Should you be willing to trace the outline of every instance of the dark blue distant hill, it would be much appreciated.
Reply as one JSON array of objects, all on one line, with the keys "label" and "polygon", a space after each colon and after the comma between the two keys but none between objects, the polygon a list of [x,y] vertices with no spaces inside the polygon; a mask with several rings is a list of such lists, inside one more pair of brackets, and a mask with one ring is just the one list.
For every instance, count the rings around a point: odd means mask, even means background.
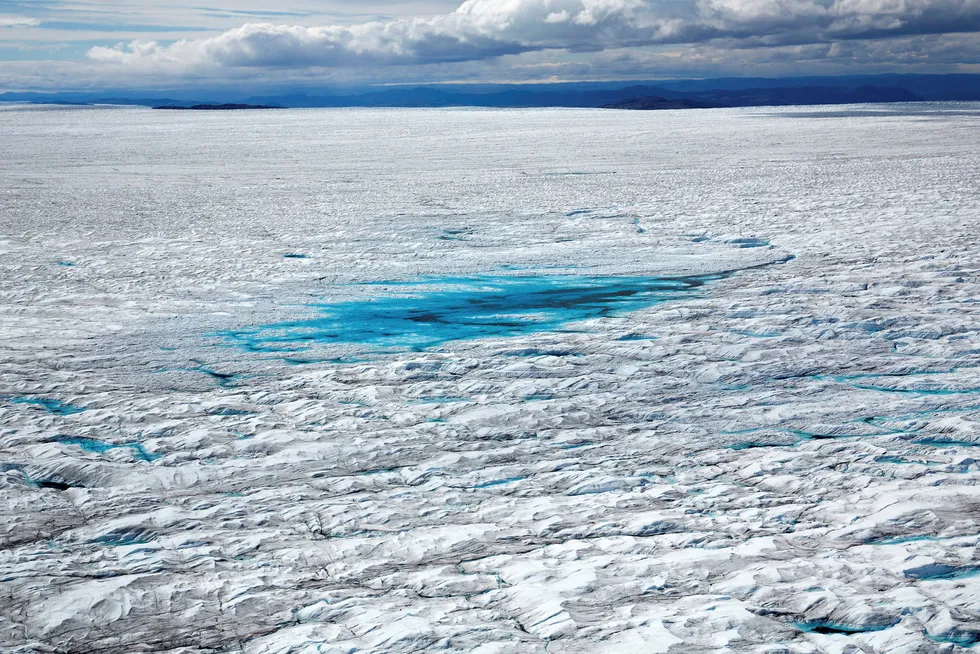
[{"label": "dark blue distant hill", "polygon": [[865,85],[857,88],[812,86],[755,88],[731,90],[717,89],[690,93],[688,97],[705,102],[710,102],[722,106],[767,106],[848,104],[859,103],[885,103],[921,101],[923,98],[904,88]]},{"label": "dark blue distant hill", "polygon": [[228,111],[270,109],[284,108],[277,105],[263,105],[232,103],[223,103],[221,104],[198,104],[189,106],[177,105],[168,105],[154,106],[153,109],[162,110],[208,111]]},{"label": "dark blue distant hill", "polygon": [[613,109],[646,110],[661,110],[680,109],[703,108],[716,108],[726,106],[718,104],[688,99],[668,99],[656,96],[649,96],[645,97],[635,98],[605,105],[600,108]]}]

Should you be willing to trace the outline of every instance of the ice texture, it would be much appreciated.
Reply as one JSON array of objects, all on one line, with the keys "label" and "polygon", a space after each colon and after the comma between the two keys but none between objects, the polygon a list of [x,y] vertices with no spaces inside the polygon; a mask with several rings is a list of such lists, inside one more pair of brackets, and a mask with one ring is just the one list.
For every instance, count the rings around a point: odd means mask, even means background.
[{"label": "ice texture", "polygon": [[911,653],[975,651],[980,643],[980,190],[980,104],[917,105],[889,111],[792,108],[630,112],[587,110],[324,110],[201,114],[114,108],[0,108],[0,651],[15,653],[309,654],[335,652],[666,652]]}]

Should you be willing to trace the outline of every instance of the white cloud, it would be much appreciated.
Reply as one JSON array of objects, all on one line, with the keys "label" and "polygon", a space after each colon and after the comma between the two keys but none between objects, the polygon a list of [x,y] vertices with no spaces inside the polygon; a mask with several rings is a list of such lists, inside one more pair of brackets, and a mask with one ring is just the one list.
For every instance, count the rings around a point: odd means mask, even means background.
[{"label": "white cloud", "polygon": [[251,23],[209,38],[182,40],[166,45],[151,41],[134,41],[110,47],[93,47],[87,54],[92,61],[134,67],[164,67],[172,69],[255,68],[335,68],[439,64],[494,59],[502,56],[556,49],[573,52],[592,52],[641,46],[709,43],[724,48],[779,47],[936,34],[980,32],[980,0],[467,0],[453,12],[429,18],[314,27]]},{"label": "white cloud", "polygon": [[38,19],[19,16],[0,16],[0,28],[11,27],[35,27],[41,24]]}]

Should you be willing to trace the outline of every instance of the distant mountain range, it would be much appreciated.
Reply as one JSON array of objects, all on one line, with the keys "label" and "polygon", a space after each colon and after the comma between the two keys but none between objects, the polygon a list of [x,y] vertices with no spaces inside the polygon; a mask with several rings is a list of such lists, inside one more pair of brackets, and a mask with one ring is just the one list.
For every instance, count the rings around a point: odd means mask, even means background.
[{"label": "distant mountain range", "polygon": [[231,104],[289,107],[601,107],[639,109],[807,105],[931,101],[980,100],[980,75],[901,75],[777,78],[733,78],[698,80],[664,80],[653,82],[579,82],[544,84],[454,84],[304,89],[300,92],[255,94],[247,95],[247,91],[167,91],[167,97],[148,96],[132,91],[108,90],[96,92],[9,92],[0,94],[0,101],[70,104],[112,104],[179,107]]}]

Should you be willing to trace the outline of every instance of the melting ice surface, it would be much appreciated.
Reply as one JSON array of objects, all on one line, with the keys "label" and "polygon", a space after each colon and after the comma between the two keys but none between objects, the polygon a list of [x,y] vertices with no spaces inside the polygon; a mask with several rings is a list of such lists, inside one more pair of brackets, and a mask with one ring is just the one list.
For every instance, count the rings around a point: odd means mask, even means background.
[{"label": "melting ice surface", "polygon": [[225,336],[254,351],[299,351],[317,344],[363,344],[375,350],[399,351],[426,349],[452,340],[521,335],[535,332],[559,330],[568,323],[629,312],[670,299],[689,297],[694,290],[721,275],[681,277],[599,277],[564,275],[543,275],[525,276],[486,275],[470,277],[428,277],[402,282],[374,282],[357,285],[384,287],[382,293],[369,300],[353,300],[315,306],[323,313],[316,318],[261,326],[250,330],[230,332]]},{"label": "melting ice surface", "polygon": [[72,445],[80,447],[83,451],[104,454],[113,449],[120,448],[131,448],[135,457],[140,460],[149,462],[159,458],[159,455],[149,454],[140,443],[134,443],[115,444],[88,438],[62,436],[57,438],[58,442],[68,445]]},{"label": "melting ice surface", "polygon": [[8,398],[0,395],[0,399],[7,399],[15,404],[25,404],[38,406],[51,413],[59,415],[70,415],[84,411],[85,409],[52,398],[34,397],[29,396]]}]

